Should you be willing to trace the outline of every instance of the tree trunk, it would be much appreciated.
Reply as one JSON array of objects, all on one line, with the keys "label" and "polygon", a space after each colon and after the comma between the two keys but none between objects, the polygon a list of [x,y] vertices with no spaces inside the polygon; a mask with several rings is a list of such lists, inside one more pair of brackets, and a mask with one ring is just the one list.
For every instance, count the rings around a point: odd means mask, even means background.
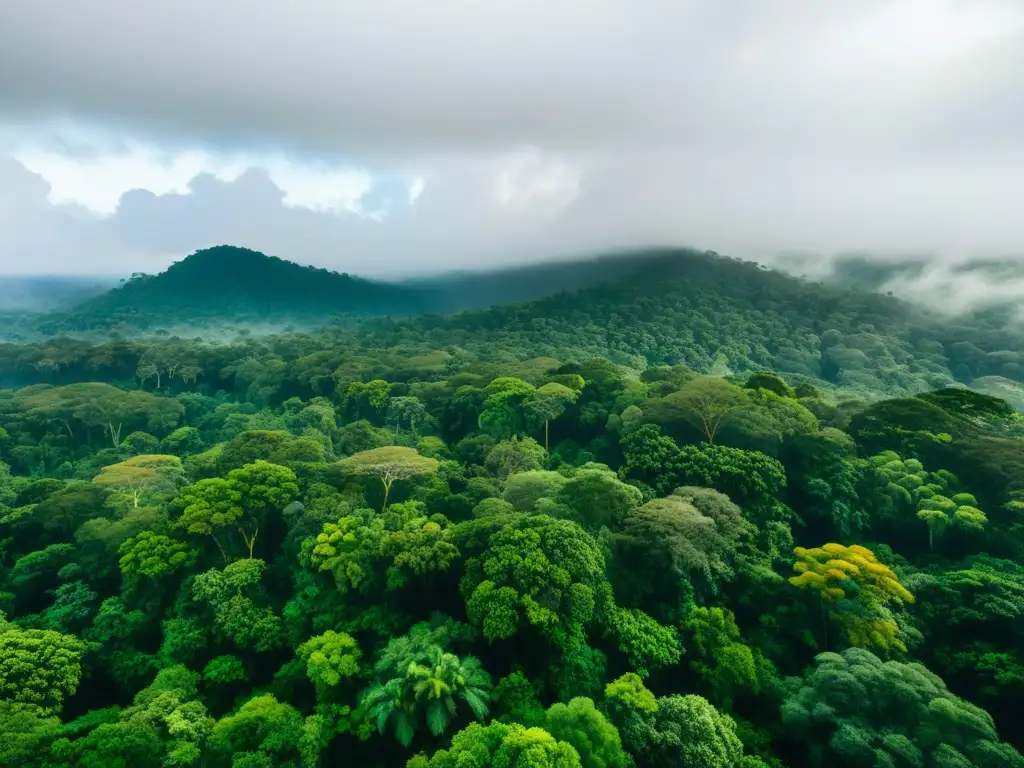
[{"label": "tree trunk", "polygon": [[382,478],[382,483],[384,486],[385,492],[383,504],[382,509],[382,513],[386,510],[390,488],[393,481]]},{"label": "tree trunk", "polygon": [[244,529],[240,527],[239,531],[248,549],[249,559],[253,558],[254,547],[258,534],[259,529],[257,528],[254,532],[251,538],[247,536]]},{"label": "tree trunk", "polygon": [[545,452],[549,451],[549,420],[545,420]]},{"label": "tree trunk", "polygon": [[219,550],[222,555],[225,565],[229,564],[229,560],[225,550],[217,538],[215,534],[211,533],[211,537],[217,546]]}]

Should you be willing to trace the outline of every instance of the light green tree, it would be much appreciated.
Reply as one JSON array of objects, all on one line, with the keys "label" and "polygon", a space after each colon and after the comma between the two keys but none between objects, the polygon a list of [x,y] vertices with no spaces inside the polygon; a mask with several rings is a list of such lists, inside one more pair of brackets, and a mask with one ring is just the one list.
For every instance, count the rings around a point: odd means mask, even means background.
[{"label": "light green tree", "polygon": [[360,661],[362,653],[356,641],[348,634],[330,630],[310,638],[295,650],[305,664],[307,675],[312,682],[319,687],[330,687],[337,686],[344,680],[356,677],[360,671]]},{"label": "light green tree", "polygon": [[573,699],[566,704],[556,703],[547,710],[544,727],[556,740],[570,744],[575,748],[583,768],[624,768],[630,763],[623,749],[618,731],[595,706],[591,698],[579,697]]},{"label": "light green tree", "polygon": [[387,446],[357,453],[338,462],[338,466],[344,470],[355,474],[379,479],[384,489],[384,496],[382,511],[386,509],[391,488],[395,481],[401,481],[436,472],[439,464],[436,460],[420,455],[416,449],[402,446]]},{"label": "light green tree", "polygon": [[81,679],[81,660],[87,645],[73,635],[69,635],[50,630],[24,629],[8,621],[0,611],[0,698],[11,702],[14,706],[38,715],[46,716],[59,713],[66,697],[75,692]]}]

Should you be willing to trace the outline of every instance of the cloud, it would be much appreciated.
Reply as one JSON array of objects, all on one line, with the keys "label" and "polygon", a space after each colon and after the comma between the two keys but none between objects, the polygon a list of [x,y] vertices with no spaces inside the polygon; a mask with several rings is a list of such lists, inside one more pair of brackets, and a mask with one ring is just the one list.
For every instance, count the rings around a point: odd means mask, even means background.
[{"label": "cloud", "polygon": [[0,221],[31,204],[33,225],[0,230],[0,271],[23,271],[27,251],[41,272],[104,264],[124,272],[218,242],[236,243],[317,265],[370,274],[400,274],[541,258],[630,245],[679,243],[768,260],[778,251],[925,253],[945,262],[975,256],[1022,256],[1024,217],[1019,216],[1024,139],[1024,6],[1017,0],[781,0],[765,4],[747,0],[510,0],[501,3],[302,0],[192,0],[147,5],[123,0],[38,0],[7,4],[0,13],[0,144],[22,163],[0,175]]}]

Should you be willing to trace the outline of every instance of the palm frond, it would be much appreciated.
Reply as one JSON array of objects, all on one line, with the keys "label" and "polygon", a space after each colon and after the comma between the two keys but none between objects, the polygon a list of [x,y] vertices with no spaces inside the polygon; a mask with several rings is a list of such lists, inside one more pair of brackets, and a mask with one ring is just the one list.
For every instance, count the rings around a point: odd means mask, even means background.
[{"label": "palm frond", "polygon": [[488,697],[486,693],[477,689],[471,688],[465,688],[460,693],[461,697],[467,704],[473,712],[474,716],[479,720],[485,718],[489,712],[489,706]]},{"label": "palm frond", "polygon": [[394,719],[396,739],[401,743],[403,747],[408,747],[411,743],[414,737],[416,729],[415,721],[405,712],[401,710],[396,710]]},{"label": "palm frond", "polygon": [[442,702],[435,700],[426,708],[426,719],[429,730],[433,735],[438,736],[444,732],[450,721],[450,716],[446,708]]}]

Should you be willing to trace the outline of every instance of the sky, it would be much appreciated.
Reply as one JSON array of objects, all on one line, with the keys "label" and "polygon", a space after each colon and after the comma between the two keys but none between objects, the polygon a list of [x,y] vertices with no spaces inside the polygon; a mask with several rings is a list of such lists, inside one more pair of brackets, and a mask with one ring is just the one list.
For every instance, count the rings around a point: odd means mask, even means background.
[{"label": "sky", "polygon": [[124,274],[161,269],[200,247],[228,243],[350,273],[384,278],[525,262],[635,246],[680,244],[766,261],[781,251],[830,256],[854,251],[889,258],[926,254],[940,271],[971,257],[1024,258],[1024,2],[1017,0],[495,0],[486,3],[467,0],[184,0],[152,4],[131,0],[36,0],[0,3],[0,274]]}]

